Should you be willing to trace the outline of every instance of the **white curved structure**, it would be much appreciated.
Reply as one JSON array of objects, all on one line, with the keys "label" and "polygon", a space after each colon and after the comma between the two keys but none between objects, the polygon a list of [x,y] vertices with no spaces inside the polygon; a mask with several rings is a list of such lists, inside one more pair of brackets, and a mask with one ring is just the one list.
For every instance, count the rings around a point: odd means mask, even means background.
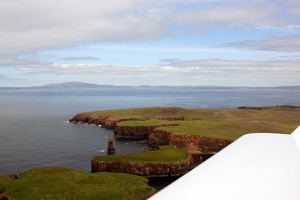
[{"label": "white curved structure", "polygon": [[191,199],[212,200],[300,200],[300,125],[291,135],[263,133],[248,134],[243,136],[221,151],[209,159],[150,198],[150,200],[164,200],[168,199],[175,200],[187,200]]}]

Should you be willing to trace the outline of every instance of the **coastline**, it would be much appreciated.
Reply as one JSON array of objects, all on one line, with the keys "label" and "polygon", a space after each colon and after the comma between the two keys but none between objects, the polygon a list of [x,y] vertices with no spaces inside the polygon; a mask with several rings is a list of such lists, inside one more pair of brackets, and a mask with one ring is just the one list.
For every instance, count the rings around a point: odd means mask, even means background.
[{"label": "coastline", "polygon": [[[111,161],[105,161],[105,158],[112,155],[104,156],[100,159],[92,158],[91,165],[96,167],[92,171],[96,174],[100,173],[99,167],[108,172],[118,172],[112,174],[120,174],[127,173],[135,174],[149,178],[170,177],[174,178],[179,175],[185,174],[197,164],[199,164],[225,147],[237,138],[244,134],[254,132],[277,132],[288,133],[299,124],[300,114],[299,108],[285,106],[281,107],[274,106],[261,109],[252,108],[234,109],[190,109],[175,107],[158,107],[127,109],[97,111],[93,112],[78,113],[69,121],[73,123],[85,123],[100,126],[103,128],[114,129],[114,134],[117,139],[142,139],[148,143],[149,149],[159,149],[150,151],[159,153],[152,158],[161,158],[161,161],[149,160],[151,161],[142,161],[147,156],[138,153],[139,159],[129,161],[123,160],[129,155],[121,155],[118,157],[110,157]],[[173,165],[163,160],[162,154],[167,152],[163,147],[169,147],[179,149],[188,153],[189,155],[188,159],[184,159],[177,162]],[[0,176],[0,189],[5,192],[7,187],[16,187],[6,185],[6,178]],[[145,199],[155,192],[152,188],[150,193],[140,195],[137,199]],[[1,192],[0,197],[9,193]]]},{"label": "coastline", "polygon": [[[159,149],[161,145],[169,145],[179,149],[187,151],[193,159],[193,167],[203,162],[210,157],[227,146],[233,141],[242,135],[250,132],[274,132],[273,130],[279,129],[279,132],[290,132],[286,125],[286,118],[288,115],[291,122],[291,129],[298,124],[298,117],[300,117],[299,109],[292,106],[283,106],[279,107],[275,107],[264,107],[262,110],[255,107],[246,107],[235,109],[190,109],[175,107],[158,107],[110,110],[99,111],[84,113],[78,113],[69,121],[72,123],[83,123],[94,124],[106,128],[114,130],[114,135],[116,139],[136,139],[147,140],[149,149]],[[92,171],[108,171],[132,173],[133,166],[139,166],[139,160],[130,165],[124,161],[120,161],[119,158],[114,161],[92,161]],[[153,174],[143,173],[138,170],[136,174],[148,177],[155,177],[155,171]],[[257,116],[264,120],[265,126],[253,126],[257,124]],[[247,124],[244,129],[237,131],[243,124]],[[212,132],[205,133],[210,127]],[[275,127],[273,121],[279,122]],[[122,168],[114,167],[118,165],[123,166]],[[281,131],[283,126],[287,131]],[[270,122],[274,126],[267,126]],[[264,129],[269,127],[269,131]],[[292,112],[295,115],[291,117]],[[165,174],[168,174],[167,169]]]}]

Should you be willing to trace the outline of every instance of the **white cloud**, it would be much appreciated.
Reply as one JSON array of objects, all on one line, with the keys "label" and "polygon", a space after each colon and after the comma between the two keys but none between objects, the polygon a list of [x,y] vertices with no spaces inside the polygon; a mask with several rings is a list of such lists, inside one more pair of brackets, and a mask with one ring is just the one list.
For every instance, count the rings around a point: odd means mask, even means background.
[{"label": "white cloud", "polygon": [[80,61],[87,60],[85,61],[98,60],[102,60],[100,58],[94,57],[65,57],[59,60],[70,61]]},{"label": "white cloud", "polygon": [[[140,0],[115,0],[111,1],[95,0],[84,1],[82,0],[53,0],[49,1],[19,0],[10,1],[4,0],[0,0],[0,22],[1,26],[0,33],[0,57],[5,57],[1,63],[9,63],[15,61],[16,55],[22,53],[43,49],[56,48],[63,48],[85,42],[107,42],[156,40],[174,33],[174,28],[183,27],[185,33],[189,30],[205,30],[212,26],[231,26],[239,24],[243,27],[284,27],[299,26],[299,13],[297,7],[297,1],[289,0],[278,0],[274,1],[266,0],[243,1],[233,0],[228,1],[190,0],[164,0],[160,1]],[[291,16],[286,17],[287,13]]]},{"label": "white cloud", "polygon": [[256,61],[250,60],[220,60],[216,59],[214,60],[203,60],[181,61],[176,61],[168,64],[175,67],[192,69],[206,71],[217,72],[223,74],[228,74],[230,73],[243,75],[248,73],[255,74],[261,74],[261,76],[272,74],[298,74],[300,77],[300,70],[299,66],[300,62],[299,60],[288,61],[280,60]]},{"label": "white cloud", "polygon": [[[105,77],[110,80],[110,84],[117,84],[121,80],[127,80],[122,85],[140,85],[144,84],[157,85],[233,85],[237,86],[246,85],[259,86],[282,85],[290,84],[295,85],[299,84],[300,70],[299,66],[300,60],[295,60],[291,61],[285,60],[260,61],[218,60],[170,60],[171,62],[163,66],[129,66],[117,65],[95,64],[73,64],[47,63],[36,65],[28,65],[17,68],[21,72],[25,72],[28,74],[62,74],[67,76],[94,77],[98,77],[97,79],[102,80],[100,77]],[[152,77],[152,82],[148,80]]]},{"label": "white cloud", "polygon": [[228,46],[242,48],[246,48],[260,50],[276,51],[285,52],[300,52],[300,35],[296,35],[294,36],[285,37],[279,38],[275,38],[267,40],[259,40],[255,41],[253,40],[236,42],[227,44],[225,45]]},{"label": "white cloud", "polygon": [[23,71],[37,73],[42,73],[65,74],[73,74],[92,73],[111,74],[126,75],[130,74],[147,73],[180,73],[189,72],[195,70],[194,68],[181,68],[169,66],[134,66],[118,65],[96,64],[63,64],[55,62],[56,63],[42,63],[38,64],[21,66],[17,68],[19,71]]},{"label": "white cloud", "polygon": [[299,60],[275,60],[263,61],[241,60],[221,60],[217,59],[207,60],[191,60],[189,61],[185,60],[172,59],[166,60],[167,64],[159,66],[142,66],[120,65],[96,64],[62,64],[57,62],[53,63],[43,63],[21,66],[17,68],[20,71],[39,73],[53,73],[57,74],[60,73],[64,74],[73,73],[93,73],[116,74],[122,75],[123,74],[152,73],[219,73],[226,74],[230,72],[243,74],[244,73],[262,74],[271,73],[291,74],[300,73]]},{"label": "white cloud", "polygon": [[5,52],[15,55],[18,53],[46,48],[60,48],[75,45],[81,42],[106,41],[121,41],[123,40],[130,41],[160,38],[165,34],[165,29],[159,24],[162,20],[160,15],[143,12],[144,9],[142,5],[133,0],[111,1],[106,1],[92,0],[88,2],[80,0],[72,0],[58,1],[60,0],[46,1],[20,0],[11,1],[1,0],[0,15],[0,21],[1,27],[0,31],[1,55]]}]

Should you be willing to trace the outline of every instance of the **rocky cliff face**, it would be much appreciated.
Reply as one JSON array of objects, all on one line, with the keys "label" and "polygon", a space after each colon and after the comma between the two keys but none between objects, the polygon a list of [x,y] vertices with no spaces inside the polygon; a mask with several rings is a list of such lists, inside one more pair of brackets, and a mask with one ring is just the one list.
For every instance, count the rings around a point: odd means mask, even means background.
[{"label": "rocky cliff face", "polygon": [[[114,129],[114,134],[116,138],[121,138],[144,139],[149,139],[149,146],[166,145],[170,145],[175,146],[180,149],[184,149],[192,151],[200,151],[204,153],[209,152],[217,152],[224,148],[232,142],[231,140],[211,138],[202,136],[194,135],[178,135],[172,134],[168,132],[160,130],[154,130],[160,126],[172,126],[177,125],[176,123],[172,124],[159,125],[155,126],[117,126],[117,123],[124,121],[131,121],[142,120],[134,118],[126,119],[120,119],[116,120],[109,116],[95,116],[84,113],[77,113],[72,119],[68,120],[73,123],[86,123],[100,125],[106,128]],[[174,119],[169,120],[184,120],[184,118]]]},{"label": "rocky cliff face", "polygon": [[171,145],[181,149],[199,150],[203,152],[217,152],[224,148],[232,142],[231,140],[221,139],[211,138],[202,136],[194,135],[178,135],[172,134],[170,137],[169,141],[169,145]]},{"label": "rocky cliff face", "polygon": [[138,162],[116,161],[102,161],[92,160],[92,172],[101,172],[103,171],[119,173],[126,173],[138,175],[149,178],[154,177],[161,177],[178,176],[182,175],[186,173],[191,169],[193,168],[193,160],[191,155],[187,160],[180,162],[169,163],[161,162]]},{"label": "rocky cliff face", "polygon": [[177,135],[170,133],[166,131],[158,130],[153,130],[149,137],[149,141],[148,144],[149,146],[160,145],[171,145],[176,147],[180,149],[185,149],[191,151],[200,151],[204,153],[209,152],[217,152],[219,151],[228,145],[232,142],[231,140],[221,139],[211,138],[202,136],[194,135]]},{"label": "rocky cliff face", "polygon": [[[231,143],[231,140],[210,138],[196,135],[177,135],[164,131],[155,129],[161,126],[173,126],[179,124],[171,124],[152,126],[118,126],[117,123],[123,121],[135,120],[141,121],[141,119],[120,119],[116,120],[109,116],[94,116],[84,113],[76,114],[72,119],[68,120],[73,123],[86,123],[100,125],[106,128],[114,129],[114,134],[116,138],[148,139],[148,143],[149,147],[157,147],[160,145],[171,145],[180,149],[184,149],[191,153],[189,157],[186,161],[172,163],[154,162],[138,162],[116,161],[102,161],[92,160],[92,172],[99,172],[103,171],[134,174],[150,178],[151,177],[158,177],[177,176],[185,174],[197,164],[199,164]],[[167,120],[184,120],[184,118],[172,119]]]},{"label": "rocky cliff face", "polygon": [[162,124],[155,126],[120,126],[116,125],[114,129],[114,134],[116,138],[126,138],[143,139],[147,139],[152,135],[156,128],[163,126],[175,126],[179,124],[174,123],[171,124]]},{"label": "rocky cliff face", "polygon": [[124,138],[141,139],[145,139],[149,138],[150,133],[156,128],[159,126],[115,126],[114,131],[115,138]]},{"label": "rocky cliff face", "polygon": [[100,125],[106,128],[114,128],[114,127],[118,122],[117,120],[113,120],[111,117],[107,116],[94,116],[83,113],[77,113],[73,118],[69,120],[69,122],[76,123],[87,123],[91,124]]},{"label": "rocky cliff face", "polygon": [[124,121],[138,121],[136,120],[142,121],[142,119],[130,118],[124,119],[120,119],[116,120],[109,116],[94,116],[89,114],[83,113],[77,113],[73,118],[69,120],[69,122],[74,123],[86,123],[91,124],[100,125],[105,128],[112,129],[114,129],[117,123]]},{"label": "rocky cliff face", "polygon": [[149,146],[164,145],[169,145],[170,136],[172,135],[172,134],[166,131],[158,130],[153,130],[149,136],[148,146],[149,144]]}]

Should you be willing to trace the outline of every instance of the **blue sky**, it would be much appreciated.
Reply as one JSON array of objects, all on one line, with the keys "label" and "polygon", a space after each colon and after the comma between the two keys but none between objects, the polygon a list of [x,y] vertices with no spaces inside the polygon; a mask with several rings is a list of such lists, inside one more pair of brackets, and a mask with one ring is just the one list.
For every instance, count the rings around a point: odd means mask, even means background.
[{"label": "blue sky", "polygon": [[296,0],[256,0],[252,1],[224,0],[162,0],[158,2],[147,0],[114,0],[110,1],[94,0],[85,1],[81,0],[53,0],[49,1],[19,0],[10,1],[0,0],[0,82],[0,86],[30,86],[75,81],[100,84],[123,85],[200,85],[235,86],[271,86],[300,85],[300,3]]}]

